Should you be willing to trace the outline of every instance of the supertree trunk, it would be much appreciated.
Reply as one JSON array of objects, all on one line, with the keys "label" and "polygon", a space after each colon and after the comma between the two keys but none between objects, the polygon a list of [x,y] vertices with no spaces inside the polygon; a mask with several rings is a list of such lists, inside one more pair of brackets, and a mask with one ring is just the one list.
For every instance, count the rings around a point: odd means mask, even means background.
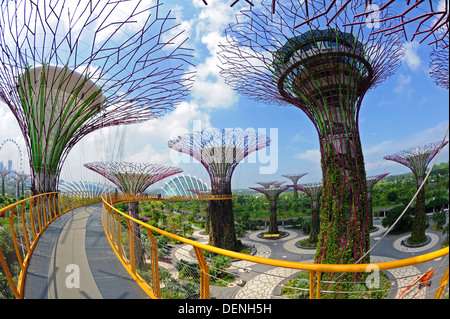
[{"label": "supertree trunk", "polygon": [[269,227],[268,234],[278,234],[279,232],[278,228],[277,215],[277,201],[275,200],[271,200],[270,203],[270,214]]},{"label": "supertree trunk", "polygon": [[[231,198],[226,200],[214,200],[210,201],[211,212],[210,219],[209,244],[213,246],[218,247],[229,250],[235,251],[239,250],[235,229],[234,217],[233,212]],[[214,195],[225,195],[224,193],[220,194],[218,193]]]},{"label": "supertree trunk", "polygon": [[[408,240],[408,243],[413,244],[418,244],[426,242],[426,236],[425,231],[427,227],[426,222],[425,194],[425,189],[423,186],[418,193],[416,199],[416,203],[414,211],[415,218],[414,218],[411,235]],[[417,190],[420,186],[424,180],[424,176],[417,179]]]},{"label": "supertree trunk", "polygon": [[[141,241],[141,237],[139,224],[135,223],[136,222],[131,221],[131,226],[133,231],[134,241],[134,249],[136,268],[141,270],[146,269],[146,266],[144,252],[144,247]],[[127,205],[127,212],[129,216],[138,219],[139,215],[139,202],[128,202]]]}]

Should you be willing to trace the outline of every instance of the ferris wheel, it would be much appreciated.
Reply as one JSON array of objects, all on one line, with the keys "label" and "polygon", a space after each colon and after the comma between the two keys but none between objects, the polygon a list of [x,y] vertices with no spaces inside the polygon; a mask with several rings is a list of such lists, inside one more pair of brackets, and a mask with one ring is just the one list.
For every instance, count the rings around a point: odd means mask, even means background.
[{"label": "ferris wheel", "polygon": [[6,143],[11,143],[15,145],[17,147],[19,155],[19,165],[18,170],[19,172],[22,171],[23,167],[23,158],[22,151],[18,143],[14,139],[8,138],[1,142],[0,145],[0,152]]}]

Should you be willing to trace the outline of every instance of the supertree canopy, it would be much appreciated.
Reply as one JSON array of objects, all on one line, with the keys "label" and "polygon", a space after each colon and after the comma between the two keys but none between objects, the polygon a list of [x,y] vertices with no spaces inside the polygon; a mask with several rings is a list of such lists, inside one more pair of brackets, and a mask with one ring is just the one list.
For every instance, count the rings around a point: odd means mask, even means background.
[{"label": "supertree canopy", "polygon": [[267,234],[279,234],[278,226],[277,221],[277,200],[279,195],[291,187],[291,185],[281,185],[285,182],[278,183],[274,185],[276,182],[271,185],[272,186],[266,187],[250,187],[250,189],[254,190],[261,193],[265,195],[269,201],[270,205],[269,230],[268,228]]},{"label": "supertree canopy", "polygon": [[[426,40],[431,44],[437,43],[448,37],[449,15],[448,1],[436,0],[422,1],[424,0],[415,0],[395,1],[391,0],[371,1],[364,0],[350,1],[338,1],[316,0],[312,1],[305,1],[306,5],[307,18],[295,27],[300,27],[322,17],[325,13],[329,13],[326,21],[327,25],[331,24],[335,19],[339,18],[339,13],[344,10],[354,10],[355,12],[353,21],[345,25],[366,25],[371,28],[373,34],[380,33],[392,34],[398,32],[402,33],[412,41],[420,37],[420,43]],[[390,20],[394,23],[386,24],[385,22]],[[322,10],[313,10],[318,7]]]},{"label": "supertree canopy", "polygon": [[[101,175],[109,180],[119,188],[123,192],[127,194],[134,195],[142,194],[149,186],[169,176],[182,172],[179,168],[169,166],[165,166],[157,164],[121,162],[94,162],[84,164],[85,167]],[[139,239],[135,245],[135,258],[137,262],[137,266],[142,269],[147,269],[143,252],[144,250]],[[139,211],[138,206],[139,202],[127,202],[128,215],[138,220]],[[133,233],[136,238],[140,239],[140,232],[138,223],[132,222]]]},{"label": "supertree canopy", "polygon": [[309,243],[317,243],[319,231],[320,231],[320,199],[322,195],[323,189],[322,183],[311,183],[307,184],[294,185],[294,188],[306,193],[309,198],[310,196],[312,210],[311,213],[311,218],[310,235],[308,239]]},{"label": "supertree canopy", "polygon": [[[222,43],[219,54],[222,64],[221,73],[227,83],[240,93],[258,101],[275,104],[296,106],[308,116],[318,133],[321,153],[323,185],[321,224],[315,263],[353,263],[369,249],[369,233],[367,229],[366,185],[365,170],[358,125],[358,117],[364,95],[394,73],[400,63],[404,50],[401,45],[402,36],[399,32],[388,36],[371,33],[368,27],[357,25],[346,26],[355,20],[354,16],[366,3],[358,2],[338,12],[326,11],[320,1],[303,1],[288,0],[277,2],[276,12],[272,15],[272,2],[263,1],[262,5],[241,12],[236,18],[237,22],[226,29],[226,41]],[[311,16],[318,17],[300,27],[296,27]],[[332,23],[327,24],[332,15]],[[368,255],[363,262],[370,260]],[[385,23],[393,23],[393,19]]]},{"label": "supertree canopy", "polygon": [[39,2],[15,0],[3,2],[1,6],[0,29],[0,99],[7,104],[19,123],[28,150],[33,181],[32,188],[34,193],[56,191],[61,168],[68,153],[76,143],[90,132],[113,125],[138,123],[160,116],[172,108],[186,96],[191,85],[193,75],[185,72],[184,67],[189,61],[189,51],[183,47],[182,30],[177,31],[177,25],[158,1],[150,5],[144,1],[81,0],[76,2],[60,0],[44,0]]},{"label": "supertree canopy", "polygon": [[[418,190],[424,181],[428,165],[436,155],[449,141],[443,142],[436,142],[428,144],[427,145],[403,150],[391,155],[385,156],[384,159],[393,161],[402,164],[411,169],[415,176]],[[426,227],[425,192],[425,188],[423,186],[419,191],[416,198],[416,203],[414,211],[414,219],[412,232],[407,241],[411,244],[419,244],[426,241],[426,237],[425,233]]]},{"label": "supertree canopy", "polygon": [[[242,160],[255,151],[266,148],[270,143],[270,139],[264,135],[251,130],[233,129],[217,129],[214,128],[198,131],[174,138],[168,142],[168,146],[172,149],[181,153],[187,154],[195,159],[203,165],[209,174],[211,182],[211,195],[226,195],[231,194],[231,181],[233,173],[236,167]],[[209,241],[211,245],[222,248],[232,250],[237,250],[238,248],[236,237],[233,212],[231,199],[226,199],[222,200],[212,200],[209,206],[210,210],[210,224]]]},{"label": "supertree canopy", "polygon": [[366,183],[367,185],[367,197],[368,213],[368,217],[369,229],[373,229],[373,224],[372,195],[372,191],[375,185],[382,179],[388,175],[390,174],[388,173],[384,173],[378,175],[367,177]]},{"label": "supertree canopy", "polygon": [[182,169],[174,167],[156,164],[142,163],[116,162],[95,162],[83,164],[85,167],[101,175],[109,180],[119,188],[123,193],[134,195],[141,194],[151,185],[165,178],[182,172]]},{"label": "supertree canopy", "polygon": [[307,174],[308,173],[303,173],[299,174],[295,174],[281,175],[291,180],[293,184],[294,188],[295,209],[295,211],[298,215],[298,208],[299,210],[298,203],[298,191],[296,187],[294,186],[298,185],[298,183],[299,179]]}]

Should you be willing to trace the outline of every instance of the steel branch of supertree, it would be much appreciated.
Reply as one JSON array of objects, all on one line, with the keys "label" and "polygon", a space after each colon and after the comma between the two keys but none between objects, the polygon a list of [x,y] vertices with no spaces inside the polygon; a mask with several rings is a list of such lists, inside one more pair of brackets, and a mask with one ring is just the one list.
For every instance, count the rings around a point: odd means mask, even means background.
[{"label": "steel branch of supertree", "polygon": [[186,97],[193,82],[193,73],[185,69],[190,65],[191,51],[186,48],[183,32],[159,1],[149,5],[143,1],[81,0],[77,1],[45,0],[38,2],[15,0],[2,3],[0,22],[0,99],[7,104],[17,119],[26,142],[33,179],[33,189],[36,194],[56,190],[60,172],[66,156],[74,145],[89,133],[108,126],[137,123],[158,117],[172,109]]},{"label": "steel branch of supertree", "polygon": [[119,162],[93,162],[84,164],[85,167],[101,175],[109,180],[119,188],[122,192],[134,195],[141,194],[151,185],[165,178],[183,172],[180,168],[157,164],[141,163]]}]

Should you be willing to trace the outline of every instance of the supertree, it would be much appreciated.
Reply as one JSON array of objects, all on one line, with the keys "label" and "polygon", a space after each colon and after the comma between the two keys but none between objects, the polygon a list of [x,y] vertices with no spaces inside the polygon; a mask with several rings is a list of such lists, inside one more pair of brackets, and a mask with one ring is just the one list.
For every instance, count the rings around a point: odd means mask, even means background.
[{"label": "supertree", "polygon": [[17,197],[18,199],[20,195],[24,195],[24,188],[25,180],[31,175],[20,173],[15,172],[15,176],[13,176],[13,179],[16,180],[16,185],[17,189],[16,190]]},{"label": "supertree", "polygon": [[[124,193],[132,195],[137,195],[142,194],[151,185],[165,178],[175,174],[182,173],[181,169],[174,167],[156,164],[140,163],[118,162],[95,162],[83,164],[85,167],[101,175],[109,180],[119,188]],[[127,211],[128,215],[138,220],[139,211],[138,206],[140,202],[127,202]],[[140,266],[144,264],[143,257],[143,249],[140,245],[139,239],[136,248],[136,256]],[[137,223],[132,222],[134,236],[140,239],[140,231]]]},{"label": "supertree", "polygon": [[[288,189],[293,185],[281,185],[285,183],[283,182],[279,183],[275,182],[270,187],[250,187],[250,189],[254,190],[263,194],[264,194],[269,201],[270,208],[269,227],[267,234],[279,234],[277,219],[277,200],[280,194]],[[276,183],[278,185],[273,185]]]},{"label": "supertree", "polygon": [[[168,142],[168,146],[173,150],[190,155],[204,166],[210,176],[211,184],[211,195],[232,195],[231,184],[232,176],[237,165],[250,154],[258,150],[265,149],[270,143],[270,139],[263,134],[257,133],[253,130],[231,129],[205,129],[174,138]],[[239,249],[236,237],[232,204],[231,199],[225,199],[223,200],[213,200],[210,204],[210,222],[209,243],[214,246],[235,251]]]},{"label": "supertree", "polygon": [[413,244],[419,244],[426,241],[426,237],[425,233],[426,227],[425,192],[425,187],[420,188],[425,178],[427,166],[436,155],[449,141],[445,141],[443,142],[435,142],[423,146],[415,147],[403,150],[391,155],[385,156],[384,159],[393,161],[402,164],[411,169],[415,176],[418,190],[419,191],[416,198],[416,204],[414,210],[414,218],[413,227],[411,235],[408,239],[408,243]]},{"label": "supertree", "polygon": [[5,196],[5,179],[7,175],[11,173],[10,171],[4,170],[0,170],[0,174],[2,181],[2,196]]},{"label": "supertree", "polygon": [[[237,22],[226,28],[226,41],[220,44],[221,73],[227,83],[240,93],[258,101],[282,105],[289,104],[298,107],[309,117],[318,133],[320,146],[323,181],[321,224],[315,263],[353,263],[366,253],[370,244],[367,226],[366,185],[365,170],[358,125],[358,118],[363,98],[367,92],[392,75],[400,64],[404,49],[401,45],[402,35],[398,33],[388,36],[370,33],[371,29],[359,25],[345,26],[354,21],[354,14],[365,5],[358,1],[338,12],[326,11],[321,1],[302,1],[288,0],[277,2],[276,11],[273,15],[271,3],[265,2],[251,10],[243,10],[236,17]],[[318,17],[302,27],[296,27],[311,16]],[[368,262],[371,256],[367,255],[363,262]],[[380,14],[387,14],[387,9]],[[332,17],[332,23],[327,24]]]},{"label": "supertree", "polygon": [[311,218],[310,235],[308,239],[309,243],[313,244],[317,243],[320,230],[320,199],[322,195],[323,189],[322,183],[311,183],[307,184],[300,184],[293,187],[307,194],[308,197],[310,197],[312,209],[311,214]]},{"label": "supertree", "polygon": [[298,208],[299,210],[298,203],[298,191],[296,187],[294,186],[298,185],[298,180],[302,177],[306,175],[308,173],[303,173],[299,174],[295,174],[281,175],[291,180],[293,184],[294,191],[295,207],[295,211],[297,215],[298,213]]},{"label": "supertree", "polygon": [[53,0],[34,1],[14,0],[2,3],[0,22],[0,99],[7,104],[19,123],[29,155],[32,178],[32,190],[34,194],[56,191],[61,168],[67,155],[74,145],[90,132],[109,126],[137,123],[158,117],[171,109],[186,96],[193,80],[193,75],[183,69],[189,61],[189,52],[184,47],[183,33],[158,1],[147,4],[143,1],[83,0],[77,1]]},{"label": "supertree", "polygon": [[376,184],[382,179],[388,175],[390,174],[388,173],[384,173],[379,175],[371,176],[367,177],[366,183],[367,185],[367,195],[368,223],[369,229],[373,229],[373,224],[372,193],[373,189]]}]

